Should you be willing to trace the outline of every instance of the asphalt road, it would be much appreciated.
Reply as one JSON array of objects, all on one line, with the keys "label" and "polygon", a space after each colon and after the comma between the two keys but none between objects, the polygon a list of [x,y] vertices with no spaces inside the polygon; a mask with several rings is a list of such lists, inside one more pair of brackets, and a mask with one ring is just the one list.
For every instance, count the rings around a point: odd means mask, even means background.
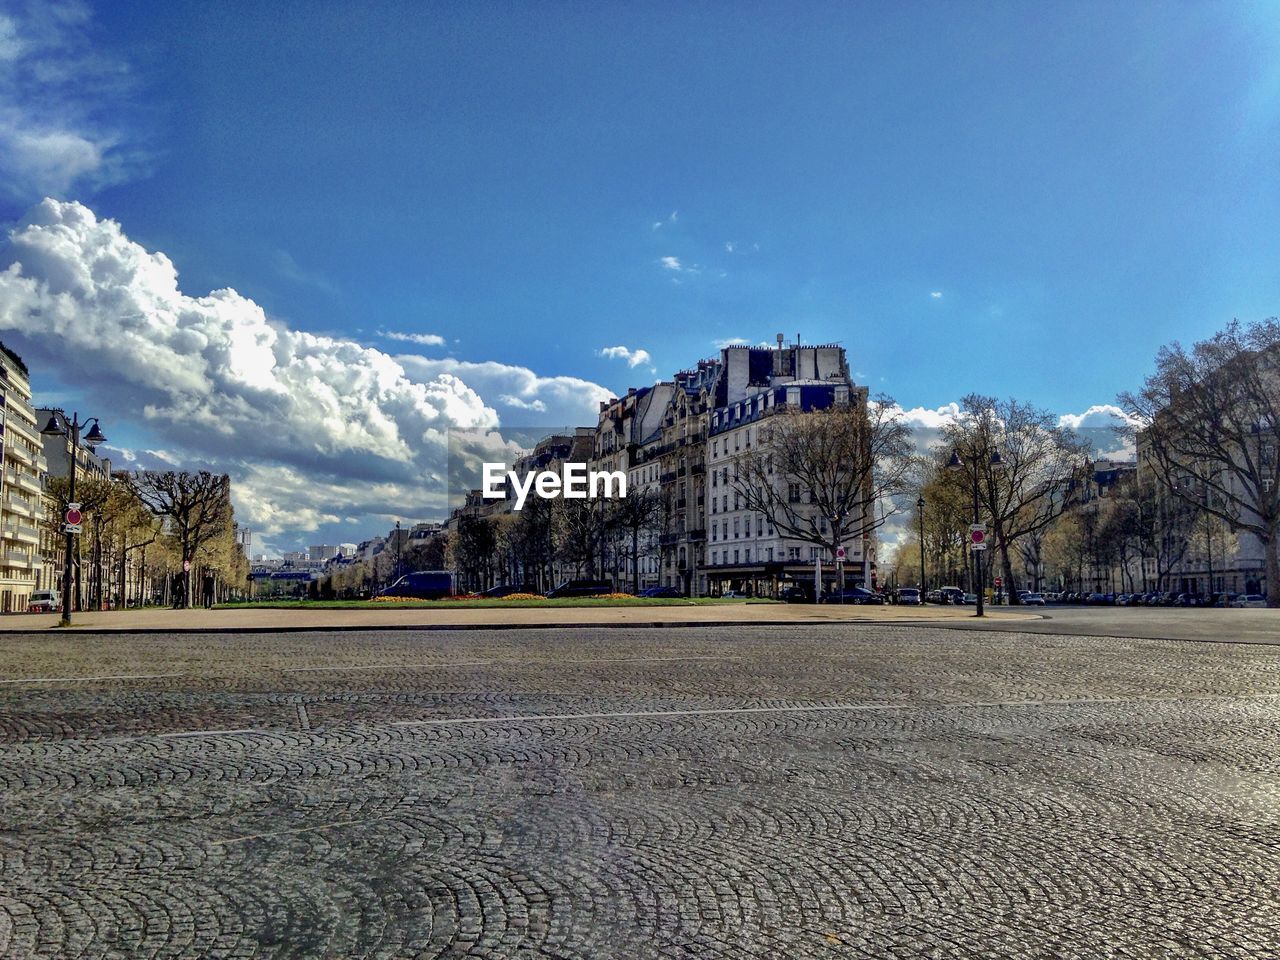
[{"label": "asphalt road", "polygon": [[1280,651],[1267,645],[1193,643],[911,626],[837,625],[778,629],[718,628],[288,634],[208,637],[0,635],[0,957],[441,957],[654,958],[1275,956],[1280,939]]},{"label": "asphalt road", "polygon": [[997,630],[1043,634],[1172,639],[1206,642],[1280,643],[1280,610],[1251,608],[1200,609],[1194,608],[1075,606],[1048,605],[1044,607],[994,607],[994,611],[1033,611],[1044,616],[1039,622],[1014,621],[1002,623],[974,617],[947,624],[964,629]]}]

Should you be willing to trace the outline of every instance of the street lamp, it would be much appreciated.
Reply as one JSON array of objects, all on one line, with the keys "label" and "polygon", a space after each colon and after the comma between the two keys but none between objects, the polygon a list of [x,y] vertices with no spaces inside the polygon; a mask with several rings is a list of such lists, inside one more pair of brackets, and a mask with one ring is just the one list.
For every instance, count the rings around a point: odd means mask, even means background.
[{"label": "street lamp", "polygon": [[[78,453],[82,442],[81,431],[87,426],[92,425],[83,438],[84,445],[91,450],[106,441],[97,418],[90,418],[82,423],[75,412],[69,421],[61,411],[54,411],[45,427],[41,431],[42,435],[68,437],[71,443],[71,451],[69,473],[68,504],[75,502],[75,491]],[[71,597],[73,573],[73,555],[75,548],[75,534],[68,530],[65,536],[65,562],[63,580],[61,626],[71,626]]]},{"label": "street lamp", "polygon": [[921,495],[916,502],[919,526],[920,592],[920,601],[922,605],[925,601],[925,557],[924,516],[925,500]]},{"label": "street lamp", "polygon": [[397,520],[395,525],[396,537],[396,562],[395,575],[393,579],[393,583],[399,580],[401,575],[402,555],[401,521]]},{"label": "street lamp", "polygon": [[[972,446],[968,451],[969,455],[968,462],[961,458],[958,448],[954,449],[947,466],[951,470],[965,470],[969,472],[972,483],[973,522],[975,526],[980,524],[980,511],[978,473],[977,466],[979,458],[977,448]],[[979,555],[980,551],[972,549],[975,545],[971,543],[971,548],[976,584],[976,616],[984,617],[984,572],[981,559]],[[988,464],[990,469],[999,470],[1004,468],[1005,464],[998,450],[993,450],[990,455]]]}]

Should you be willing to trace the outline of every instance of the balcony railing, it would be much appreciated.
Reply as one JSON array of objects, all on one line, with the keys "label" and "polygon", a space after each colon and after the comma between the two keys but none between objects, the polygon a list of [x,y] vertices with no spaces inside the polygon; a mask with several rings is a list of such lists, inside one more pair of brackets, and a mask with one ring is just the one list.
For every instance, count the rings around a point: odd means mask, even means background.
[{"label": "balcony railing", "polygon": [[11,442],[5,445],[5,454],[28,466],[34,465],[34,456],[19,444]]},{"label": "balcony railing", "polygon": [[30,519],[35,519],[35,510],[33,506],[24,500],[10,494],[5,496],[4,503],[6,510],[11,513]]},{"label": "balcony railing", "polygon": [[37,546],[39,542],[39,536],[38,531],[34,528],[26,525],[10,523],[3,526],[3,534],[6,538],[20,542],[29,543]]}]

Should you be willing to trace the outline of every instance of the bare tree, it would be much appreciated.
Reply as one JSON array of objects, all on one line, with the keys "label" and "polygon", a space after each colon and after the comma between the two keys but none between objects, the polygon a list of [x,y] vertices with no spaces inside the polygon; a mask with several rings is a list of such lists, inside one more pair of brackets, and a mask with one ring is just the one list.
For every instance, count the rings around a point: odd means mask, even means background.
[{"label": "bare tree", "polygon": [[1280,320],[1273,318],[1245,326],[1234,320],[1224,330],[1188,349],[1176,342],[1161,348],[1156,357],[1156,369],[1140,391],[1122,393],[1117,400],[1140,424],[1136,432],[1140,459],[1154,468],[1155,475],[1171,495],[1189,501],[1226,522],[1232,530],[1250,532],[1262,545],[1268,606],[1280,607],[1280,480],[1277,474],[1280,445]]},{"label": "bare tree", "polygon": [[813,544],[834,560],[837,549],[856,536],[866,542],[872,533],[900,510],[899,495],[908,491],[913,463],[909,429],[893,399],[881,395],[869,403],[857,396],[851,403],[808,412],[785,406],[762,425],[758,447],[735,458],[731,483],[747,509],[758,512],[783,535]]},{"label": "bare tree", "polygon": [[632,572],[632,593],[639,591],[639,559],[652,549],[652,535],[659,530],[664,516],[664,504],[661,496],[651,491],[640,490],[631,492],[627,496],[612,502],[607,517],[608,527],[624,536],[626,543],[620,551],[630,563]]},{"label": "bare tree", "polygon": [[[139,471],[127,476],[126,481],[139,500],[155,515],[166,519],[170,534],[178,548],[179,560],[184,566],[193,562],[201,549],[231,529],[230,477],[206,471]],[[191,578],[189,569],[183,572],[183,606],[189,606],[191,598]]]},{"label": "bare tree", "polygon": [[1067,430],[1058,425],[1056,417],[1029,404],[971,393],[961,400],[962,415],[942,432],[949,446],[959,452],[970,484],[976,470],[980,505],[990,520],[1010,601],[1018,604],[1017,584],[1011,559],[1020,540],[1047,527],[1066,507],[1070,490],[1086,451],[1084,444]]}]

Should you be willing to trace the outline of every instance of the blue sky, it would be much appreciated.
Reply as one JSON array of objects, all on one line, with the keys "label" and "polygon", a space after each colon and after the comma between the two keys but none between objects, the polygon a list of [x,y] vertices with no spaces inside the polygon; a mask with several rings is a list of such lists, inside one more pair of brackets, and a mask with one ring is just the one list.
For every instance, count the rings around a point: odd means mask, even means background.
[{"label": "blue sky", "polygon": [[[0,119],[0,156],[34,129],[43,148],[10,152],[0,220],[12,227],[44,196],[79,201],[143,248],[168,255],[188,296],[230,286],[289,329],[362,343],[388,353],[491,366],[458,373],[506,423],[522,413],[483,378],[510,367],[620,390],[690,364],[724,338],[771,339],[776,332],[845,344],[858,377],[910,408],[940,409],[972,390],[1020,397],[1061,413],[1081,413],[1141,381],[1160,343],[1205,337],[1231,318],[1255,319],[1280,313],[1280,6],[1274,3],[548,4],[126,3],[4,7],[0,64],[10,49]],[[104,399],[14,321],[0,334],[39,355],[36,386],[59,399]],[[124,409],[112,412],[122,445],[217,455]],[[595,398],[566,380],[553,401],[525,418],[566,416],[574,396]],[[315,537],[366,522],[318,522]],[[46,136],[56,126],[97,151]],[[419,345],[388,333],[443,339]]]}]

